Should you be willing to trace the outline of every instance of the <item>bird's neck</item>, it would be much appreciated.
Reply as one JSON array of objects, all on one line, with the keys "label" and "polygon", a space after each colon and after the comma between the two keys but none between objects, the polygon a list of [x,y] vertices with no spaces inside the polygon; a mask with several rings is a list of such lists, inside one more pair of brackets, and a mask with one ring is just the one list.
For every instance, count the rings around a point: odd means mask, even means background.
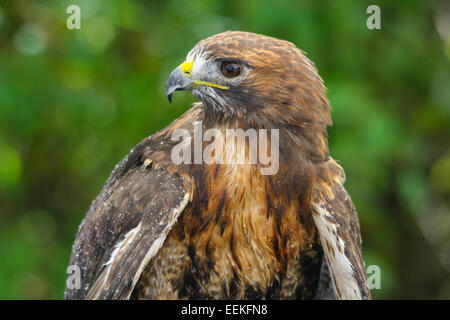
[{"label": "bird's neck", "polygon": [[300,158],[316,162],[328,161],[329,155],[327,129],[328,123],[317,123],[298,115],[287,114],[286,117],[277,117],[262,110],[258,111],[236,112],[231,114],[227,113],[209,112],[205,109],[202,119],[203,130],[215,129],[224,130],[242,130],[246,132],[254,130],[258,133],[263,134],[267,132],[269,134],[277,132],[279,137],[279,148],[280,155],[284,158],[291,158],[290,154],[296,159]]}]

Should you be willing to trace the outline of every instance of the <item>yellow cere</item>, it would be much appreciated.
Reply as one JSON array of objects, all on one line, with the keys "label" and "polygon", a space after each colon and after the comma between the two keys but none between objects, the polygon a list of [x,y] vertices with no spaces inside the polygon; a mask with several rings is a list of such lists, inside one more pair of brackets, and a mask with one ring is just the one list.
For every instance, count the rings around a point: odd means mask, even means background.
[{"label": "yellow cere", "polygon": [[190,61],[186,61],[180,65],[181,68],[183,73],[188,77],[191,77],[192,72],[193,62],[192,60],[188,60]]},{"label": "yellow cere", "polygon": [[[192,76],[193,60],[183,62],[180,66],[180,67],[183,73],[186,77],[191,78]],[[198,80],[193,80],[194,86],[203,85],[214,87],[225,90],[229,89],[229,87],[220,85],[214,83]]]}]

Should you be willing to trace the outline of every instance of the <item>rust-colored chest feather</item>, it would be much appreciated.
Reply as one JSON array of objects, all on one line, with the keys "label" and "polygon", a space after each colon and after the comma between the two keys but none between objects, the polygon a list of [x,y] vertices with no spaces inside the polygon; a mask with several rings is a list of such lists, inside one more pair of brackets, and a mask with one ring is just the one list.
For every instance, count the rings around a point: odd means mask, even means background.
[{"label": "rust-colored chest feather", "polygon": [[133,293],[134,298],[167,299],[189,298],[200,299],[210,298],[217,299],[230,298],[235,299],[270,298],[274,299],[311,298],[317,285],[322,257],[322,252],[311,216],[303,202],[308,200],[298,196],[302,194],[284,167],[274,176],[261,176],[259,165],[241,164],[191,165],[189,173],[195,183],[196,188],[193,192],[193,200],[167,238],[162,249],[145,270]]}]

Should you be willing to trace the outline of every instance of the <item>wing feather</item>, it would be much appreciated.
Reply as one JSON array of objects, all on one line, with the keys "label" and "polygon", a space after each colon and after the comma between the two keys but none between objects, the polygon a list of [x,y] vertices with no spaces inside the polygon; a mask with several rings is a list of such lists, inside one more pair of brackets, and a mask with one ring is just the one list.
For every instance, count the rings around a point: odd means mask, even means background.
[{"label": "wing feather", "polygon": [[335,298],[340,299],[370,299],[371,297],[367,284],[367,277],[361,251],[361,241],[359,221],[355,208],[348,194],[341,184],[337,183],[332,189],[333,197],[321,203],[315,204],[313,212],[314,221],[319,233],[329,272]]},{"label": "wing feather", "polygon": [[159,250],[172,227],[188,203],[189,195],[184,186],[182,178],[163,169],[148,168],[142,171],[142,152],[148,140],[138,145],[115,169],[98,198],[94,201],[80,227],[73,247],[70,265],[78,266],[81,271],[81,287],[72,289],[67,288],[65,294],[66,299],[128,299],[141,273],[150,260]]}]

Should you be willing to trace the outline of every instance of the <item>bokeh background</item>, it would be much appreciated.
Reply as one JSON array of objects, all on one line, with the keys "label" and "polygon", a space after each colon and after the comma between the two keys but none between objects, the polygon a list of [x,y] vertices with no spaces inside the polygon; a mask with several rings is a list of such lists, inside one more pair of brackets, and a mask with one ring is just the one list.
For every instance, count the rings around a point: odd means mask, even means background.
[{"label": "bokeh background", "polygon": [[[381,269],[381,289],[372,291],[375,298],[450,299],[450,3],[446,1],[401,1],[201,0],[136,1],[118,0],[53,1],[1,0],[0,5],[0,299],[63,299],[67,264],[78,225],[115,165],[143,138],[164,127],[190,107],[196,98],[187,93],[177,94],[174,104],[169,105],[164,94],[165,82],[171,70],[180,63],[193,45],[203,38],[225,30],[246,30],[289,40],[305,51],[316,64],[326,84],[333,111],[334,126],[330,130],[330,147],[333,157],[341,162],[347,173],[347,186],[359,212],[364,242],[366,265],[378,265]],[[68,30],[66,9],[71,3],[81,7],[81,30]],[[372,3],[381,7],[381,30],[368,30],[366,9]]]}]

